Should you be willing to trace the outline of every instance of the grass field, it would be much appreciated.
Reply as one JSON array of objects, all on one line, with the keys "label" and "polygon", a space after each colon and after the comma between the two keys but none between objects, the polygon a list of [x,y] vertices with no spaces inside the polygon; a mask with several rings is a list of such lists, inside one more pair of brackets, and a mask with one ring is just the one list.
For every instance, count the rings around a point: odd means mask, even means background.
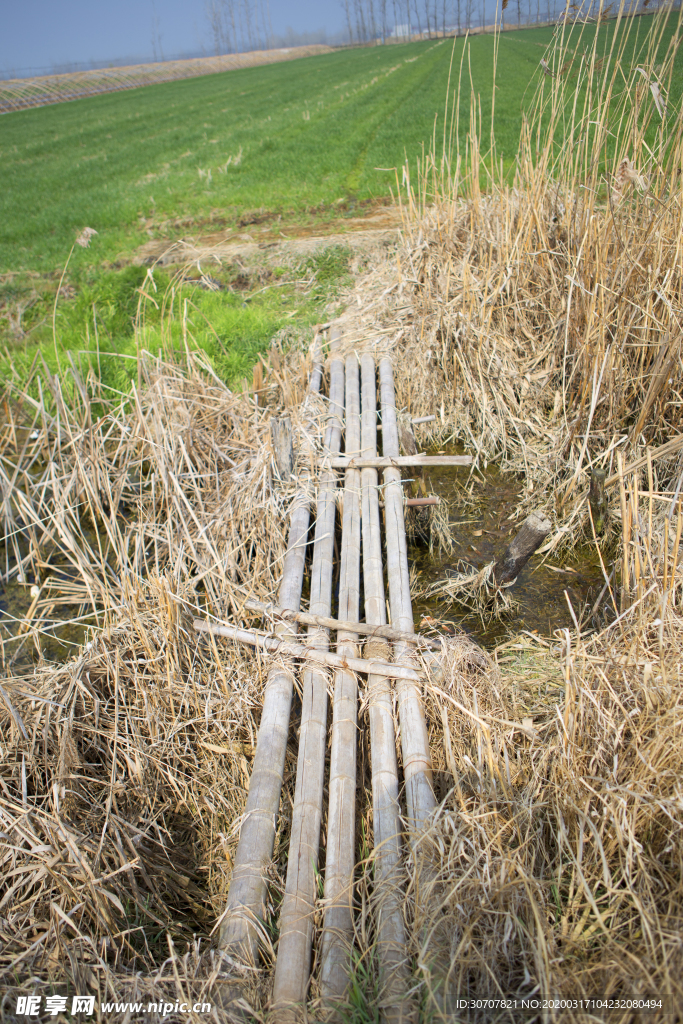
[{"label": "grass field", "polygon": [[[135,250],[150,238],[242,230],[252,217],[278,219],[283,234],[291,224],[354,215],[376,201],[385,201],[396,181],[395,170],[430,146],[435,127],[439,149],[451,62],[451,93],[458,84],[464,41],[445,40],[338,52],[279,65],[246,69],[8,114],[1,119],[0,162],[4,184],[0,199],[0,336],[14,357],[28,359],[37,345],[53,347],[52,308],[60,274],[76,236],[87,224],[98,232],[88,250],[75,248],[60,297],[59,346],[82,347],[87,333],[96,331],[92,310],[98,309],[105,339],[117,348],[130,339],[140,273],[127,267]],[[497,158],[510,166],[517,151],[523,106],[532,96],[553,28],[508,33],[498,38],[495,128]],[[471,96],[478,97],[483,148],[490,137],[495,37],[473,37],[462,69],[461,124],[469,125]],[[298,299],[285,293],[259,297],[258,328],[246,323],[243,338],[249,336],[257,347]],[[642,17],[626,24],[635,49],[652,22]],[[595,28],[588,27],[579,46],[590,44]],[[615,25],[602,28],[607,48]]]}]

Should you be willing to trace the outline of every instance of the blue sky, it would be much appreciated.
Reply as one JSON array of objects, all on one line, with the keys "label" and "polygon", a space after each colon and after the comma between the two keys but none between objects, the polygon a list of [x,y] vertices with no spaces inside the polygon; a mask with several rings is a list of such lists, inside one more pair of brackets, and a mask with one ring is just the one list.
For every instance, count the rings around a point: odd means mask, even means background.
[{"label": "blue sky", "polygon": [[[59,65],[82,62],[117,60],[122,58],[153,59],[155,46],[167,58],[200,51],[212,52],[211,34],[206,16],[204,0],[58,0],[0,0],[0,73],[44,69],[49,72]],[[289,26],[297,33],[325,29],[333,35],[344,28],[343,10],[338,0],[270,0],[271,21],[275,34],[284,36]]]}]

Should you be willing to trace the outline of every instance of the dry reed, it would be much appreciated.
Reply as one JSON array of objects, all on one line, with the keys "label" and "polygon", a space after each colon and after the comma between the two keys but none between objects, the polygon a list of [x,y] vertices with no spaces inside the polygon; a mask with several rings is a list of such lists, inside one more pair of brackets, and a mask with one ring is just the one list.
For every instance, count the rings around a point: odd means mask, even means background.
[{"label": "dry reed", "polygon": [[[483,470],[492,458],[526,478],[520,513],[543,507],[555,525],[547,549],[570,558],[573,545],[590,543],[599,551],[618,618],[591,636],[579,622],[550,639],[515,638],[489,663],[463,639],[452,641],[437,667],[425,654],[425,698],[437,807],[427,843],[435,871],[408,884],[401,916],[425,1018],[447,1020],[457,996],[669,998],[674,1014],[652,1013],[647,1020],[680,1020],[683,865],[683,717],[680,657],[683,635],[681,384],[681,125],[679,113],[658,109],[670,91],[674,52],[657,59],[652,48],[629,63],[617,40],[612,54],[588,47],[575,76],[542,74],[511,184],[497,176],[495,154],[482,154],[476,106],[461,160],[428,158],[417,188],[406,193],[404,240],[396,258],[370,267],[341,317],[347,345],[392,353],[399,409],[438,418],[420,427],[419,445],[450,436],[462,441]],[[48,991],[57,983],[122,1000],[206,992],[213,1003],[238,968],[208,948],[208,935],[222,912],[249,773],[265,672],[261,656],[209,638],[198,642],[188,625],[193,611],[248,624],[244,586],[260,601],[274,600],[285,546],[284,525],[292,491],[272,486],[267,410],[224,388],[189,350],[178,362],[141,358],[141,379],[129,403],[100,392],[93,376],[72,376],[71,391],[45,375],[24,396],[10,391],[0,478],[10,574],[37,572],[42,588],[25,636],[40,645],[41,618],[57,595],[104,624],[69,664],[14,672],[11,640],[2,646],[0,799],[2,866],[0,982],[8,993]],[[273,408],[287,408],[296,432],[299,479],[315,479],[323,446],[323,406],[304,405],[306,359],[295,351],[268,374]],[[282,891],[297,749],[293,724],[261,946],[263,968],[242,968],[241,996],[260,1014],[268,1005],[275,913]],[[368,846],[370,772],[366,740],[359,747],[356,976],[377,983],[377,931],[371,915],[374,880]],[[611,534],[597,544],[586,499],[590,466],[608,469]],[[567,63],[565,28],[542,59],[557,72]],[[49,556],[73,567],[71,582],[49,577]],[[460,1019],[496,1020],[488,1007]],[[583,1019],[575,1010],[559,1010],[556,1021]],[[317,1014],[315,979],[308,1011]]]}]

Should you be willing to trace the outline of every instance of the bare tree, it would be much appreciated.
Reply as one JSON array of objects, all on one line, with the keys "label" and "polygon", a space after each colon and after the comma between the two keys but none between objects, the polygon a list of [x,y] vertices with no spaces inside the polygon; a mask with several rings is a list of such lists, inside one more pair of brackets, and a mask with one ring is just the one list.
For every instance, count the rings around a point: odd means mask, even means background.
[{"label": "bare tree", "polygon": [[419,12],[417,4],[417,0],[413,0],[415,15],[416,17],[417,31],[419,35],[422,35],[422,30]]},{"label": "bare tree", "polygon": [[386,19],[387,11],[387,0],[379,0],[378,4],[381,29],[381,36],[383,44],[386,43],[387,29],[387,23]]},{"label": "bare tree", "polygon": [[152,46],[154,59],[163,61],[164,59],[162,44],[162,34],[160,31],[160,19],[156,9],[155,0],[152,0]]},{"label": "bare tree", "polygon": [[349,42],[353,43],[353,26],[351,16],[351,11],[350,4],[349,0],[342,0],[342,5],[343,5],[347,23],[349,38]]}]

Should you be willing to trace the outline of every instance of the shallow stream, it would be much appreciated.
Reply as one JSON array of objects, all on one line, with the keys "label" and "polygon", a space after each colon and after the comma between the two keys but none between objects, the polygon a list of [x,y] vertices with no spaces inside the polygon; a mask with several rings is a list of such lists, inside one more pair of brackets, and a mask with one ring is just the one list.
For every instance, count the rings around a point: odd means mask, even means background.
[{"label": "shallow stream", "polygon": [[[571,557],[551,555],[546,562],[543,556],[534,556],[507,593],[513,599],[513,609],[502,619],[493,618],[485,625],[477,613],[438,598],[412,598],[416,629],[426,616],[436,620],[438,629],[450,624],[464,629],[486,647],[494,647],[511,635],[524,630],[548,637],[561,627],[574,628],[565,592],[579,621],[589,612],[604,586],[604,578],[594,549],[586,546],[571,553]],[[474,570],[480,569],[502,553],[524,521],[515,511],[523,495],[524,481],[489,465],[483,474],[460,467],[434,469],[426,472],[427,491],[440,497],[449,507],[450,530],[454,545],[452,553],[431,555],[426,544],[409,543],[409,562],[417,578],[415,592],[425,591],[427,585],[443,579],[465,563]],[[443,448],[440,454],[461,454],[460,450]]]},{"label": "shallow stream", "polygon": [[[413,577],[413,605],[416,628],[422,630],[431,625],[440,630],[464,629],[489,649],[523,630],[550,638],[558,628],[574,626],[567,603],[568,596],[578,620],[590,617],[589,611],[602,589],[604,580],[594,549],[588,546],[573,552],[570,559],[552,556],[546,561],[535,555],[508,592],[514,605],[505,616],[484,622],[476,612],[438,597],[420,597],[429,585],[465,568],[477,571],[501,554],[521,525],[522,517],[515,511],[521,500],[524,480],[502,473],[492,464],[483,474],[461,467],[432,469],[425,474],[426,491],[438,495],[447,507],[454,550],[448,554],[436,552],[432,557],[426,544],[409,542],[409,560]],[[4,670],[22,671],[42,658],[55,662],[66,661],[84,641],[89,625],[96,625],[96,618],[85,606],[66,603],[59,581],[67,588],[75,570],[62,557],[48,557],[42,567],[42,581],[26,573],[5,583],[7,570],[16,567],[16,556],[26,555],[24,538],[17,534],[11,544],[6,537],[0,540],[0,629]],[[453,447],[439,450],[443,454],[462,453]],[[42,585],[38,601],[34,601],[36,584]],[[44,586],[50,578],[52,587]]]}]

